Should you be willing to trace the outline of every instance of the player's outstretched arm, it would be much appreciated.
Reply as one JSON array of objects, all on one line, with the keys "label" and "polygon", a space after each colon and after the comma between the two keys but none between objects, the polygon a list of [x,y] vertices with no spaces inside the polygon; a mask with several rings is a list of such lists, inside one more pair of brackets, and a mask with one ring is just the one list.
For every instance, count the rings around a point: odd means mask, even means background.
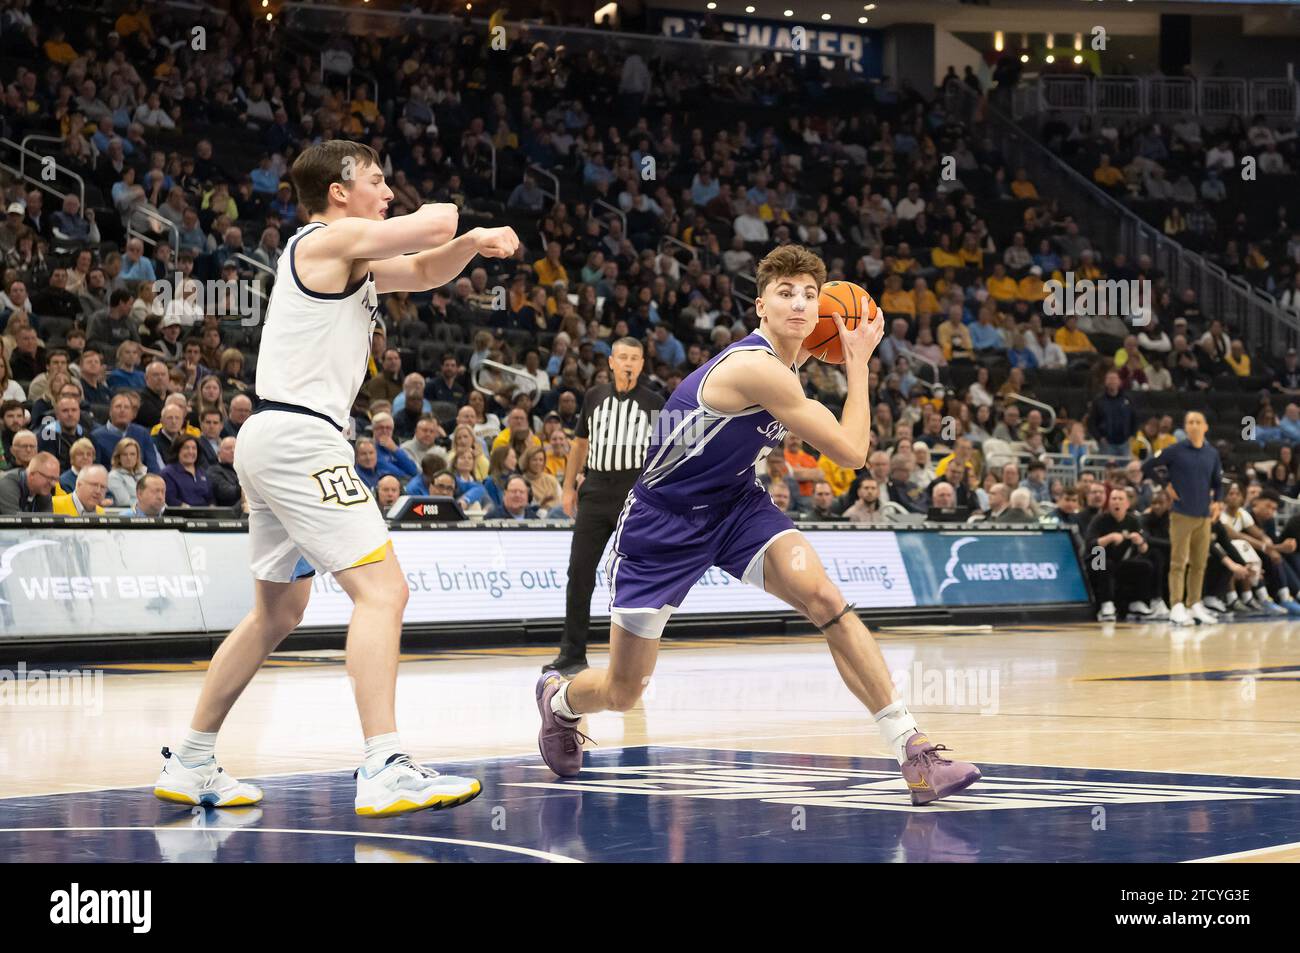
[{"label": "player's outstretched arm", "polygon": [[320,260],[333,262],[384,259],[442,245],[455,235],[458,222],[458,210],[453,203],[425,204],[410,214],[383,220],[374,220],[352,217],[340,219],[304,237],[297,247],[297,261],[309,263]]},{"label": "player's outstretched arm", "polygon": [[437,247],[413,254],[403,254],[370,264],[379,293],[401,291],[420,292],[443,286],[461,274],[470,261],[479,254],[489,258],[510,258],[517,253],[520,243],[513,229],[508,227],[492,228],[478,227]]},{"label": "player's outstretched arm", "polygon": [[[869,450],[869,425],[857,428],[843,424],[820,402],[805,396],[796,377],[773,355],[756,351],[738,353],[718,365],[709,377],[710,403],[726,408],[760,405],[788,429],[842,466],[854,469],[863,467]],[[846,400],[846,422],[849,416]]]},{"label": "player's outstretched arm", "polygon": [[720,364],[709,382],[711,390],[721,387],[730,391],[726,401],[737,406],[761,405],[786,427],[843,467],[859,469],[865,465],[871,442],[868,370],[870,357],[883,336],[883,321],[862,322],[852,331],[847,330],[840,315],[835,314],[844,352],[848,391],[840,421],[822,403],[805,396],[796,376],[788,374],[775,356],[756,352],[740,353]]}]

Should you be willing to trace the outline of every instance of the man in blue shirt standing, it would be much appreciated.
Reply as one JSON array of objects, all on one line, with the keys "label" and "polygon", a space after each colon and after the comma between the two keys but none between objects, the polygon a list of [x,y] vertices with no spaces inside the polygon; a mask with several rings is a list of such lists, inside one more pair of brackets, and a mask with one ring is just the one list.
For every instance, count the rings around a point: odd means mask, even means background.
[{"label": "man in blue shirt standing", "polygon": [[1188,438],[1167,448],[1158,455],[1147,459],[1142,466],[1143,475],[1163,482],[1173,504],[1170,516],[1170,622],[1176,626],[1215,623],[1219,618],[1201,603],[1204,577],[1211,539],[1211,521],[1219,517],[1222,495],[1222,469],[1219,454],[1206,440],[1208,425],[1203,413],[1190,410],[1185,416],[1183,426]]}]

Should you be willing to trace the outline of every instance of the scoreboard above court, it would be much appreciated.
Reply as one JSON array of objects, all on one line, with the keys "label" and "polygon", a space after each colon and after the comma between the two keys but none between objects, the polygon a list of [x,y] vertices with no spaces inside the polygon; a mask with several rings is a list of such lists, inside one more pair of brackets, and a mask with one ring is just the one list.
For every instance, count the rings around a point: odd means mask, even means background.
[{"label": "scoreboard above court", "polygon": [[[833,70],[841,59],[846,60],[850,71],[871,78],[880,78],[883,74],[883,34],[879,30],[850,27],[831,23],[802,23],[741,16],[733,17],[715,15],[714,23],[740,46],[771,50],[775,52],[795,52],[797,31],[802,29],[803,52],[821,54],[822,67]],[[663,35],[677,37],[698,37],[704,17],[693,12],[658,10],[651,13],[654,28]]]}]

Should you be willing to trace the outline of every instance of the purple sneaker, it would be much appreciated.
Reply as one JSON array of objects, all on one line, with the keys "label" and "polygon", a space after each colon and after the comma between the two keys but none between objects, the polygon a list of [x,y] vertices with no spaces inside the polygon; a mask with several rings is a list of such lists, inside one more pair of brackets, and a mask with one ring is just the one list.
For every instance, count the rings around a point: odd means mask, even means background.
[{"label": "purple sneaker", "polygon": [[582,742],[591,740],[578,729],[578,721],[565,718],[554,712],[551,706],[551,699],[564,683],[564,679],[555,670],[543,674],[536,684],[536,696],[541,722],[538,739],[540,752],[545,763],[559,777],[572,777],[580,774],[583,758]]},{"label": "purple sneaker", "polygon": [[909,738],[906,745],[907,761],[902,765],[901,770],[910,790],[913,805],[922,805],[951,795],[965,789],[981,777],[978,767],[969,763],[949,760],[939,755],[939,751],[950,750],[945,746],[932,744],[925,735],[918,732]]}]

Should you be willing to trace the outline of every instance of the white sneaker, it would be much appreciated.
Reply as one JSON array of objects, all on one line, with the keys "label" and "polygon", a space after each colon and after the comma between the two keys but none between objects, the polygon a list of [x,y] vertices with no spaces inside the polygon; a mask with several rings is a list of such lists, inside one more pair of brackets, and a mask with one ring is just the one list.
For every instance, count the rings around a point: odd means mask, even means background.
[{"label": "white sneaker", "polygon": [[1227,606],[1219,598],[1212,596],[1205,596],[1202,601],[1205,607],[1216,613],[1221,614],[1229,611]]},{"label": "white sneaker", "polygon": [[1198,602],[1192,606],[1190,613],[1196,623],[1209,625],[1219,623],[1219,617],[1205,606],[1203,602]]},{"label": "white sneaker", "polygon": [[227,773],[217,765],[215,758],[195,767],[184,765],[176,755],[164,746],[162,753],[165,759],[163,768],[155,783],[154,794],[161,800],[189,805],[215,807],[238,807],[256,804],[263,799],[263,791],[254,785],[241,782]]},{"label": "white sneaker", "polygon": [[1168,619],[1170,614],[1170,609],[1163,599],[1156,599],[1151,606],[1152,613],[1151,616],[1152,621],[1163,621]]},{"label": "white sneaker", "polygon": [[391,757],[386,765],[372,777],[368,775],[364,765],[355,772],[357,787],[355,810],[357,814],[368,816],[387,816],[428,809],[438,810],[464,804],[474,799],[481,791],[481,783],[474,779],[440,774],[435,770],[417,764],[403,753]]},{"label": "white sneaker", "polygon": [[1104,602],[1102,605],[1097,617],[1098,621],[1108,622],[1112,622],[1116,620],[1116,608],[1113,602]]},{"label": "white sneaker", "polygon": [[1140,600],[1136,600],[1129,603],[1127,609],[1130,614],[1140,616],[1145,618],[1151,616],[1153,612],[1152,608],[1146,603]]},{"label": "white sneaker", "polygon": [[1187,609],[1181,602],[1173,606],[1170,612],[1169,622],[1173,625],[1179,627],[1191,626],[1195,624]]}]

